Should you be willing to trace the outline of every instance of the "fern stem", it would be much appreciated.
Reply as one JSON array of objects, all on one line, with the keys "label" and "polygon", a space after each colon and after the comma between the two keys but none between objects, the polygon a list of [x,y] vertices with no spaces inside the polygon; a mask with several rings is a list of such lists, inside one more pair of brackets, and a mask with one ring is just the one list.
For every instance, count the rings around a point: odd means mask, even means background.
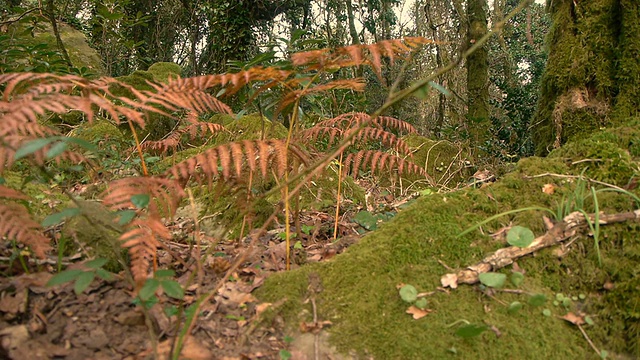
[{"label": "fern stem", "polygon": [[137,151],[141,161],[142,172],[144,176],[148,176],[148,170],[145,162],[144,157],[139,139],[132,122],[131,119],[127,118],[127,121],[132,132],[136,146]]},{"label": "fern stem", "polygon": [[336,241],[337,237],[338,228],[339,214],[340,206],[341,192],[342,174],[343,158],[343,154],[345,153],[341,153],[340,156],[338,167],[338,187],[337,191],[336,210],[334,228],[333,240]]}]

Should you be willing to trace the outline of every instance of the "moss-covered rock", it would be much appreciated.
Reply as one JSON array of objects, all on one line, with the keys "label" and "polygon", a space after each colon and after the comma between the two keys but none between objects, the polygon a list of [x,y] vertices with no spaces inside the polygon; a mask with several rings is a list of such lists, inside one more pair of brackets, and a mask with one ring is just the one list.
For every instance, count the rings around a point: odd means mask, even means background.
[{"label": "moss-covered rock", "polygon": [[153,78],[158,82],[167,83],[169,79],[173,78],[174,79],[180,76],[182,71],[181,67],[177,64],[170,62],[160,62],[154,64],[149,67],[147,71],[152,74]]},{"label": "moss-covered rock", "polygon": [[118,127],[108,120],[103,118],[96,118],[91,123],[85,122],[67,134],[70,136],[77,137],[93,143],[103,145],[103,146],[107,145],[111,147],[111,150],[119,150],[128,143],[128,139]]},{"label": "moss-covered rock", "polygon": [[[483,297],[474,286],[462,286],[448,293],[436,292],[427,298],[428,308],[435,311],[417,322],[404,313],[408,306],[397,293],[397,284],[408,283],[427,293],[440,286],[440,276],[448,272],[442,264],[458,269],[475,263],[487,254],[505,246],[505,242],[487,236],[510,224],[528,227],[538,236],[546,231],[542,215],[550,217],[580,208],[588,212],[594,212],[594,200],[583,182],[575,178],[583,169],[572,164],[559,155],[548,158],[529,158],[521,160],[515,169],[496,182],[477,189],[468,189],[446,194],[433,194],[422,198],[331,262],[316,264],[270,277],[256,294],[261,300],[270,302],[288,299],[278,312],[291,324],[310,321],[313,315],[309,304],[304,302],[308,295],[308,274],[316,272],[322,281],[324,291],[315,295],[319,319],[332,321],[331,341],[344,353],[354,350],[362,356],[384,359],[450,358],[454,351],[458,357],[473,359],[582,358],[597,358],[579,330],[554,316],[544,317],[541,309],[548,308],[554,315],[563,316],[567,311],[550,303],[542,307],[527,306],[528,296],[496,292],[492,297]],[[543,293],[550,299],[559,293],[576,296],[583,294],[586,298],[570,307],[569,311],[582,311],[592,316],[597,323],[585,330],[596,345],[612,354],[640,355],[639,299],[640,243],[637,239],[640,225],[625,223],[600,227],[598,252],[591,237],[581,236],[561,256],[551,248],[517,261],[519,266],[526,271],[525,281],[521,288],[527,293]],[[633,210],[637,205],[630,196],[615,192],[598,192],[599,211],[611,213]],[[489,331],[474,339],[461,339],[453,334],[461,320],[494,326],[502,334],[499,338]],[[457,236],[465,229],[493,215],[533,206],[549,210],[523,211],[501,217],[464,236]],[[630,158],[612,150],[598,154],[603,162],[632,164]],[[526,305],[519,313],[509,313],[507,303],[519,301]],[[557,189],[551,195],[541,190],[548,183]],[[577,143],[563,155],[583,149]],[[603,291],[606,282],[615,284],[613,289]],[[566,174],[571,176],[544,176],[544,174]],[[502,273],[509,274],[511,269],[501,269]],[[607,143],[607,148],[620,149]],[[297,329],[290,328],[294,337]],[[595,146],[592,140],[586,145]]]},{"label": "moss-covered rock", "polygon": [[69,219],[65,223],[61,231],[62,236],[77,242],[90,257],[103,258],[109,260],[104,269],[114,272],[118,272],[122,270],[122,262],[126,257],[126,250],[121,247],[118,239],[124,230],[116,222],[116,215],[99,202],[79,200],[80,208],[80,214]]}]

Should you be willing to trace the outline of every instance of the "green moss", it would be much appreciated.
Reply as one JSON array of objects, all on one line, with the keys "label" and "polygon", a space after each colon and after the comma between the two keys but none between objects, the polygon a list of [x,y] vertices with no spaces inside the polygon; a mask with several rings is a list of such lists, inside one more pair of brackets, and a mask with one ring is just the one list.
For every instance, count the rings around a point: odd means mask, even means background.
[{"label": "green moss", "polygon": [[[339,180],[336,167],[331,166],[319,177],[314,179],[303,187],[300,192],[300,208],[307,210],[321,210],[332,207],[335,207],[337,199],[338,181]],[[341,185],[341,201],[348,200],[357,206],[361,206],[365,204],[365,192],[363,188],[356,183],[352,177],[348,176],[342,178]]]},{"label": "green moss", "polygon": [[109,260],[104,269],[114,272],[122,271],[122,266],[118,259],[126,259],[127,250],[122,248],[118,240],[123,231],[121,227],[117,225],[115,214],[98,202],[79,200],[81,215],[75,216],[66,221],[61,231],[62,236],[75,241],[82,247],[83,251],[87,251],[90,257],[103,258]]},{"label": "green moss", "polygon": [[94,119],[91,123],[85,122],[78,127],[71,131],[68,135],[71,136],[80,138],[95,143],[108,143],[118,147],[124,146],[128,139],[118,127],[105,119]]},{"label": "green moss", "polygon": [[26,204],[31,213],[37,221],[42,220],[54,210],[58,210],[62,209],[71,201],[68,197],[56,188],[53,188],[48,184],[40,182],[36,179],[28,178],[20,173],[12,171],[4,171],[1,176],[6,181],[5,186],[18,190],[30,197]]},{"label": "green moss", "polygon": [[[90,47],[86,38],[82,32],[71,27],[63,23],[58,23],[60,35],[73,65],[77,68],[85,67],[89,69],[94,73],[98,75],[104,75],[105,73],[101,58],[97,51]],[[36,32],[36,36],[31,40],[34,44],[44,42],[52,45],[52,47],[57,48],[56,40],[50,25],[43,23],[42,32]]]},{"label": "green moss", "polygon": [[265,139],[285,139],[289,131],[283,125],[277,122],[272,122],[265,117],[261,118],[259,114],[252,114],[243,116],[238,119],[234,119],[228,115],[215,115],[215,122],[223,124],[227,131],[219,134],[215,137],[215,143],[221,143],[233,141]]},{"label": "green moss", "polygon": [[[258,297],[265,301],[288,299],[280,313],[292,324],[310,320],[309,304],[303,303],[307,296],[307,277],[310,272],[318,273],[323,282],[324,291],[318,295],[319,318],[332,321],[331,340],[342,352],[357,351],[360,355],[381,359],[442,358],[452,357],[447,349],[456,348],[459,357],[472,359],[589,358],[595,356],[579,331],[558,318],[542,316],[542,308],[527,306],[518,314],[508,314],[505,306],[487,297],[481,297],[474,287],[462,286],[448,294],[438,292],[427,298],[429,308],[435,311],[417,322],[405,313],[407,306],[399,297],[396,287],[398,283],[409,283],[424,291],[433,291],[439,284],[440,276],[448,272],[441,264],[461,268],[475,263],[488,253],[506,245],[483,234],[493,233],[510,224],[530,227],[537,236],[545,231],[542,215],[552,217],[551,213],[543,211],[528,211],[501,217],[462,237],[457,237],[461,231],[495,214],[531,206],[548,208],[553,212],[570,198],[580,198],[581,208],[592,213],[595,205],[588,189],[582,190],[576,178],[557,176],[540,176],[548,173],[579,175],[583,167],[572,165],[563,158],[570,156],[598,155],[603,164],[612,163],[620,171],[616,177],[624,178],[632,162],[622,149],[609,142],[598,142],[592,138],[569,144],[563,154],[559,151],[548,158],[529,158],[521,160],[514,170],[495,183],[480,188],[423,197],[331,262],[316,264],[269,278],[258,292]],[[597,324],[586,330],[596,345],[612,353],[638,355],[640,289],[637,278],[640,273],[640,243],[637,239],[640,226],[634,223],[601,226],[600,247],[603,259],[600,267],[592,237],[581,236],[561,258],[553,248],[519,260],[517,264],[527,272],[523,290],[531,293],[588,295],[579,308],[593,317]],[[488,323],[499,329],[502,335],[498,340],[490,331],[476,339],[462,340],[454,336],[455,327],[447,326],[461,319],[476,323]],[[600,210],[610,213],[629,211],[637,206],[629,196],[612,192],[598,192]],[[526,303],[526,296],[498,293],[496,297],[506,303],[517,300]],[[542,193],[545,184],[556,185],[554,194]],[[609,280],[615,284],[614,289],[603,293],[603,284]],[[555,315],[563,316],[563,310],[547,304]],[[606,172],[601,169],[594,168],[593,177]]]},{"label": "green moss", "polygon": [[[432,140],[416,134],[411,134],[403,137],[413,154],[413,162],[423,167],[432,178],[439,184],[445,184],[451,187],[465,180],[466,175],[462,161],[459,156],[460,150],[457,146],[447,141],[442,140],[440,141]],[[407,176],[406,179],[410,181],[417,181],[416,177]]]},{"label": "green moss", "polygon": [[639,166],[632,159],[628,150],[621,148],[614,143],[598,140],[602,135],[572,142],[561,148],[552,152],[549,157],[562,158],[572,162],[585,161],[575,164],[574,168],[585,169],[585,175],[591,178],[620,186],[626,185],[637,170]]},{"label": "green moss", "polygon": [[168,82],[169,78],[176,78],[180,76],[182,71],[181,67],[177,64],[170,62],[160,62],[152,65],[148,68],[148,72],[151,73],[154,79],[159,82],[166,83]]}]

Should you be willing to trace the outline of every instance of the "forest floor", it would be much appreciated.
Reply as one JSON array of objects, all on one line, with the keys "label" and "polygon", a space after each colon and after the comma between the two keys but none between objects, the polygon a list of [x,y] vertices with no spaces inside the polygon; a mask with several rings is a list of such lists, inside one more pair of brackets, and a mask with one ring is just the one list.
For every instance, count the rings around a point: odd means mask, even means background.
[{"label": "forest floor", "polygon": [[[203,296],[209,296],[199,307],[199,316],[185,342],[180,358],[201,359],[303,359],[318,346],[317,337],[300,336],[294,341],[286,336],[284,319],[277,319],[268,324],[261,321],[261,312],[268,308],[277,308],[280,304],[260,303],[252,294],[270,274],[286,270],[286,244],[283,239],[284,227],[270,230],[252,242],[252,236],[245,237],[244,242],[218,242],[200,232],[201,248],[188,244],[189,238],[194,239],[193,220],[177,218],[173,223],[174,240],[158,251],[157,263],[158,269],[175,269],[177,281],[186,289],[184,298],[179,300],[160,294],[155,301],[147,302],[145,310],[140,306],[122,272],[111,281],[96,278],[84,292],[76,296],[73,283],[53,287],[45,286],[55,272],[58,260],[54,255],[43,261],[30,260],[27,266],[18,260],[1,264],[4,274],[19,274],[0,278],[0,321],[0,359],[168,359],[180,333],[185,331],[185,310]],[[295,269],[306,263],[328,261],[360,239],[363,229],[348,216],[341,217],[338,227],[339,239],[333,240],[334,215],[327,212],[303,212],[298,217],[306,232],[297,232],[301,237],[292,239],[291,268]],[[397,206],[406,202],[377,194],[376,203],[386,203],[388,212],[397,212]],[[78,268],[82,253],[62,259],[69,269]],[[317,334],[322,326],[311,325],[305,330],[305,324],[300,324],[304,332]],[[1,255],[8,261],[15,252],[14,248],[4,248]],[[241,256],[240,265],[225,278],[227,271]],[[196,258],[205,258],[199,264]]]}]

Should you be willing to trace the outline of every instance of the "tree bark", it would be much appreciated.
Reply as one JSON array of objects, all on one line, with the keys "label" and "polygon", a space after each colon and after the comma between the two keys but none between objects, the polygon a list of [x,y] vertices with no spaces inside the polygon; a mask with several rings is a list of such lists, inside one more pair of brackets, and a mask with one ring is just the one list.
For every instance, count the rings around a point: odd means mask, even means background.
[{"label": "tree bark", "polygon": [[[482,147],[489,138],[490,119],[489,114],[489,94],[488,87],[489,83],[488,74],[487,47],[483,46],[469,56],[466,61],[467,75],[467,93],[468,101],[467,124],[473,145],[480,150],[476,152],[478,156],[483,153]],[[467,7],[467,12],[468,28],[467,45],[471,46],[487,33],[487,13],[486,15],[487,4],[487,0],[468,0]]]},{"label": "tree bark", "polygon": [[532,124],[536,155],[543,155],[573,138],[583,138],[605,126],[620,124],[640,112],[640,59],[638,55],[640,51],[640,3],[636,0],[607,0],[589,1],[553,0],[550,9],[553,25],[547,39],[550,51],[549,57],[541,83],[541,92],[537,109]]}]

